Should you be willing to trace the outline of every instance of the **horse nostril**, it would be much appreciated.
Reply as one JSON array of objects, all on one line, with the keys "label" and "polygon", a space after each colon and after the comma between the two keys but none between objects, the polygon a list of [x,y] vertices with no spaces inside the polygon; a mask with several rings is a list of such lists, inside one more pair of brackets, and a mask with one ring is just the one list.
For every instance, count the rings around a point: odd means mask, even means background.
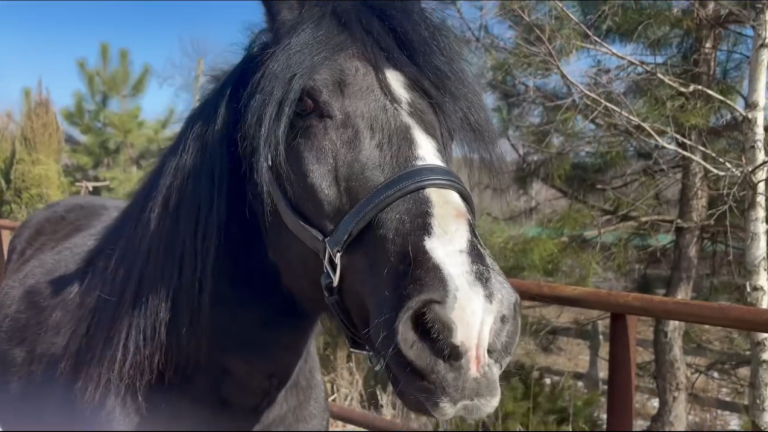
[{"label": "horse nostril", "polygon": [[428,348],[433,355],[438,358],[447,363],[457,363],[461,362],[463,356],[460,347],[453,343],[451,340],[453,333],[453,326],[446,316],[441,310],[439,304],[435,302],[431,302],[420,307],[414,311],[411,318],[414,331],[417,336]]}]

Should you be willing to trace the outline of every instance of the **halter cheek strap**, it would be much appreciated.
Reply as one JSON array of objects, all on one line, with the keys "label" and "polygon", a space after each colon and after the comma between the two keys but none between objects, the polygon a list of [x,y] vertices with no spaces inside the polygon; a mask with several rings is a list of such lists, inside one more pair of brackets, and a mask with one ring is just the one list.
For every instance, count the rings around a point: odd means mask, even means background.
[{"label": "halter cheek strap", "polygon": [[380,185],[361,201],[339,222],[330,235],[326,237],[306,222],[292,207],[283,195],[270,171],[267,178],[268,186],[281,218],[293,233],[320,256],[324,265],[324,272],[321,278],[321,284],[327,304],[342,326],[351,351],[362,353],[371,354],[364,337],[357,329],[349,312],[339,294],[343,252],[347,246],[367,224],[393,203],[412,193],[429,188],[437,188],[451,190],[458,193],[469,209],[470,213],[474,216],[474,205],[471,195],[458,176],[448,168],[438,165],[419,165],[400,172]]}]

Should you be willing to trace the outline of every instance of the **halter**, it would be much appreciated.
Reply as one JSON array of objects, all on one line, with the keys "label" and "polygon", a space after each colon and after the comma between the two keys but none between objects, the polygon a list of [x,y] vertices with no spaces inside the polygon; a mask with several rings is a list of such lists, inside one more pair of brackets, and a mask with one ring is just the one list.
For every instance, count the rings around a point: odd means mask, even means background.
[{"label": "halter", "polygon": [[468,207],[470,212],[474,217],[474,204],[471,196],[459,177],[448,168],[437,165],[420,165],[402,171],[381,184],[353,208],[339,223],[327,238],[311,226],[293,209],[280,190],[270,170],[267,177],[268,187],[283,221],[300,240],[319,255],[324,265],[324,271],[320,280],[325,299],[330,309],[341,324],[347,340],[350,351],[361,354],[368,354],[370,359],[375,356],[362,335],[357,329],[351,316],[340,297],[339,284],[342,273],[342,258],[345,248],[367,224],[393,203],[412,193],[429,188],[435,188],[451,190],[459,194]]}]

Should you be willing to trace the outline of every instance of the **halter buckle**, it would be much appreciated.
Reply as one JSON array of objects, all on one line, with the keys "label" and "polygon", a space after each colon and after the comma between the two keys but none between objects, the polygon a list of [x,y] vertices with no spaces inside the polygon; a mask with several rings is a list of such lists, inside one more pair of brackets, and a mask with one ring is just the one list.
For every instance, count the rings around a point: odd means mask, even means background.
[{"label": "halter buckle", "polygon": [[359,354],[367,354],[367,361],[368,365],[372,367],[374,371],[378,371],[382,370],[385,364],[385,359],[373,352],[363,352]]},{"label": "halter buckle", "polygon": [[334,256],[330,249],[326,243],[325,254],[323,261],[324,267],[327,274],[331,277],[332,285],[334,288],[337,287],[340,279],[341,265],[341,252],[337,252]]}]

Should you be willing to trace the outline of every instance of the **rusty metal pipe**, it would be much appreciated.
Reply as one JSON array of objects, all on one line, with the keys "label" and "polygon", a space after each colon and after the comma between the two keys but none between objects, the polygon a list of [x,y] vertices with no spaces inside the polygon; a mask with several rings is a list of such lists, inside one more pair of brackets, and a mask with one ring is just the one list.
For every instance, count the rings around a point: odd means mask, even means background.
[{"label": "rusty metal pipe", "polygon": [[15,231],[18,227],[20,224],[17,222],[11,220],[5,219],[0,219],[0,229],[4,230]]},{"label": "rusty metal pipe", "polygon": [[420,431],[421,429],[363,411],[357,410],[333,403],[329,403],[330,415],[333,419],[358,427],[371,431]]},{"label": "rusty metal pipe", "polygon": [[603,290],[513,279],[509,279],[510,283],[523,300],[572,307],[660,319],[678,321],[760,333],[768,333],[768,309],[691,300],[686,300],[643,294]]},{"label": "rusty metal pipe", "polygon": [[636,334],[637,316],[617,314],[610,314],[610,330],[607,402],[607,414],[606,431],[632,431],[634,423],[636,388]]}]

